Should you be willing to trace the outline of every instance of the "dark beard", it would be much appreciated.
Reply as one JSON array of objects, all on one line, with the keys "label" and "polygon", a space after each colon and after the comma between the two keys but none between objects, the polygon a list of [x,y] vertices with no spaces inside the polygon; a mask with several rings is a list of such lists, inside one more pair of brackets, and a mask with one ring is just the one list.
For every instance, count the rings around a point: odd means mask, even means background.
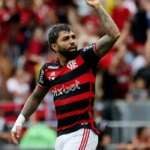
[{"label": "dark beard", "polygon": [[69,60],[71,60],[75,58],[75,56],[76,58],[79,53],[77,50],[72,51],[68,51],[64,50],[63,51],[59,51],[59,53]]}]

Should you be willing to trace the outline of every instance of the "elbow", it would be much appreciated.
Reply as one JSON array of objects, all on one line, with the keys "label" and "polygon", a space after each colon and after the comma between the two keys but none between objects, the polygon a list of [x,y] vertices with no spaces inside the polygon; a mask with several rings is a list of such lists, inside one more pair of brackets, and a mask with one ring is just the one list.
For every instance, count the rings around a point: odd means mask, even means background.
[{"label": "elbow", "polygon": [[115,34],[114,39],[117,41],[120,37],[121,33],[119,31]]},{"label": "elbow", "polygon": [[112,38],[115,43],[120,37],[120,32],[117,32]]}]

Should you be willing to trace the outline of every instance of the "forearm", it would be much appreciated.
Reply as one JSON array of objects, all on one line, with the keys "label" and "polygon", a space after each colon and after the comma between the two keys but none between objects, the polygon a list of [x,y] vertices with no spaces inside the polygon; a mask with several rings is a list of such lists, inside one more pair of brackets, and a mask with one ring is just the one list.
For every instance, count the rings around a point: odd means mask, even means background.
[{"label": "forearm", "polygon": [[46,92],[44,90],[40,90],[40,87],[37,87],[33,92],[29,98],[27,100],[21,112],[21,114],[26,118],[24,119],[28,119],[33,113],[37,108],[43,99],[45,95]]},{"label": "forearm", "polygon": [[68,18],[71,25],[78,35],[79,34],[84,32],[84,31],[83,27],[81,25],[79,19],[79,15],[78,17],[74,8],[69,8],[68,11]]},{"label": "forearm", "polygon": [[97,11],[100,18],[102,27],[105,33],[106,34],[110,36],[112,38],[118,38],[120,34],[119,30],[117,26],[114,21],[113,21],[111,17],[106,11],[101,4],[97,4],[95,7],[96,11]]},{"label": "forearm", "polygon": [[34,97],[34,92],[27,100],[20,114],[15,122],[15,123],[11,131],[15,133],[16,133],[18,129],[16,128],[20,127],[19,128],[23,126],[24,122],[27,121],[27,120],[32,114],[36,109],[40,103],[42,99],[40,100],[36,100]]},{"label": "forearm", "polygon": [[41,101],[37,100],[32,97],[35,97],[31,95],[27,100],[21,112],[21,114],[25,117],[26,121],[33,113],[37,108],[39,105]]}]

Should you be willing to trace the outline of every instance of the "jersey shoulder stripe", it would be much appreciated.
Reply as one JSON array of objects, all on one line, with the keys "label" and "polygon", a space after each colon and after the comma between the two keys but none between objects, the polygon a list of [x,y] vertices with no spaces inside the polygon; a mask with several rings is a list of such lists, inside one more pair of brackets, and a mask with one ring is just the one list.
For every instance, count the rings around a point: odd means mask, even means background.
[{"label": "jersey shoulder stripe", "polygon": [[46,68],[54,70],[59,68],[59,67],[58,63],[45,63],[44,67],[46,70]]}]

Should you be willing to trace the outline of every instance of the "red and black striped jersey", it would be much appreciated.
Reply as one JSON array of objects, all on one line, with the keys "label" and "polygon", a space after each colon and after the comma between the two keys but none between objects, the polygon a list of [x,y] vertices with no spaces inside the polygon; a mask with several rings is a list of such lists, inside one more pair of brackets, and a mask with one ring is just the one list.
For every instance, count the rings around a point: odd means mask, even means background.
[{"label": "red and black striped jersey", "polygon": [[96,132],[93,113],[93,105],[95,93],[95,75],[94,71],[100,58],[95,54],[94,49],[95,45],[94,44],[90,46],[82,49],[78,51],[78,53],[75,59],[68,61],[68,63],[64,66],[60,66],[59,64],[55,64],[47,63],[41,68],[39,77],[38,82],[40,86],[44,87],[49,88],[49,91],[53,94],[54,98],[54,102],[56,111],[56,115],[58,120],[58,134],[61,134],[68,133],[83,127],[87,127],[92,129]]}]

